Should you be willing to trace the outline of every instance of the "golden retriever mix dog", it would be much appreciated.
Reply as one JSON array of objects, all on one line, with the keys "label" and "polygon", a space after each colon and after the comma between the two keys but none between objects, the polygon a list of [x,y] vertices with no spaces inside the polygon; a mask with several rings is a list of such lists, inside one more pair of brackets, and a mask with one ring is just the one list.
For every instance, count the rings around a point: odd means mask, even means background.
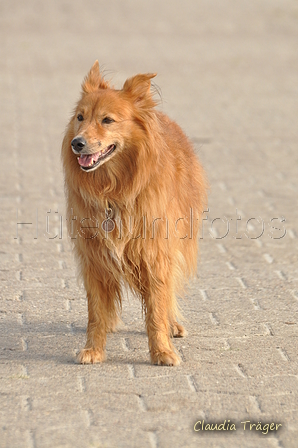
[{"label": "golden retriever mix dog", "polygon": [[197,250],[197,236],[204,207],[206,203],[206,184],[203,171],[195,155],[191,144],[178,125],[155,108],[156,104],[151,93],[151,80],[156,74],[139,74],[127,80],[121,90],[116,90],[101,76],[97,60],[82,84],[82,93],[66,131],[62,147],[62,156],[65,178],[68,228],[88,298],[88,321],[86,347],[77,355],[80,363],[94,363],[104,361],[107,332],[115,330],[121,309],[121,286],[126,285],[141,298],[149,342],[150,357],[153,364],[173,366],[179,364],[180,358],[171,341],[170,337],[182,337],[187,332],[177,321],[179,314],[176,296],[182,294],[187,279],[196,272]]}]

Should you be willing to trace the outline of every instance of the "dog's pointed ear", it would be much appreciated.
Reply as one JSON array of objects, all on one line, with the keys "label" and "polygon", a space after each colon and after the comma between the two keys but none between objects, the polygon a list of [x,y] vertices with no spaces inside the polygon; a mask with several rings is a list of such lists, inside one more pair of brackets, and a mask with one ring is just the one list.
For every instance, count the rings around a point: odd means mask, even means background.
[{"label": "dog's pointed ear", "polygon": [[82,89],[84,93],[89,93],[97,91],[99,89],[106,89],[110,86],[109,85],[102,77],[100,73],[99,64],[100,63],[96,60],[94,64],[88,74],[85,78],[82,84]]},{"label": "dog's pointed ear", "polygon": [[148,104],[148,101],[152,103],[152,107],[154,107],[155,103],[152,98],[151,91],[150,93],[151,82],[150,80],[156,76],[156,73],[149,73],[147,74],[139,74],[133,77],[126,80],[123,87],[123,91],[131,96],[134,102],[141,104],[145,102]]}]

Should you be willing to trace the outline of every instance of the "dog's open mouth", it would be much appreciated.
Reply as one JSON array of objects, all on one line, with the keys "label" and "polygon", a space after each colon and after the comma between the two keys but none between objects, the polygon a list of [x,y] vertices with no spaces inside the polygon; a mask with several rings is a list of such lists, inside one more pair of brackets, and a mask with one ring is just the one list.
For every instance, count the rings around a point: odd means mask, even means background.
[{"label": "dog's open mouth", "polygon": [[79,164],[82,170],[87,171],[92,171],[98,167],[102,161],[110,155],[111,155],[114,150],[115,150],[116,146],[115,144],[111,144],[103,150],[93,154],[82,154],[78,157],[77,158]]}]

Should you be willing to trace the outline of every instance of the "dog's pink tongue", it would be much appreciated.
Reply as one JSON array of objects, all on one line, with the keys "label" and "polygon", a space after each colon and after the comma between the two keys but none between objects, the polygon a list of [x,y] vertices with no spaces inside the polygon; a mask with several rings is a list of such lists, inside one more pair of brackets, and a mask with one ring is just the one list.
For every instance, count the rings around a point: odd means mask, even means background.
[{"label": "dog's pink tongue", "polygon": [[78,159],[78,163],[82,166],[84,167],[88,167],[90,164],[92,160],[92,157],[95,161],[95,163],[98,159],[99,155],[99,153],[95,153],[97,154],[87,155],[85,154],[80,156]]}]

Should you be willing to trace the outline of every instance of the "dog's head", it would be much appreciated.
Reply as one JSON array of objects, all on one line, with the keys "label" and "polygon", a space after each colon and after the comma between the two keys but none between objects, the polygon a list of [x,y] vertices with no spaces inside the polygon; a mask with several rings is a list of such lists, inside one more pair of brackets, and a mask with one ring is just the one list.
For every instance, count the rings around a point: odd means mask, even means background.
[{"label": "dog's head", "polygon": [[108,82],[104,80],[100,73],[98,61],[97,60],[82,83],[82,95],[69,126],[70,140],[70,147],[73,157],[77,159],[77,166],[86,173],[94,171],[108,163],[114,164],[121,153],[124,158],[129,154],[124,154],[129,148],[136,147],[139,140],[144,136],[144,132],[148,132],[147,126],[148,116],[156,104],[150,91],[151,80],[156,74],[139,74],[127,80],[121,90],[116,90],[110,87]]}]

